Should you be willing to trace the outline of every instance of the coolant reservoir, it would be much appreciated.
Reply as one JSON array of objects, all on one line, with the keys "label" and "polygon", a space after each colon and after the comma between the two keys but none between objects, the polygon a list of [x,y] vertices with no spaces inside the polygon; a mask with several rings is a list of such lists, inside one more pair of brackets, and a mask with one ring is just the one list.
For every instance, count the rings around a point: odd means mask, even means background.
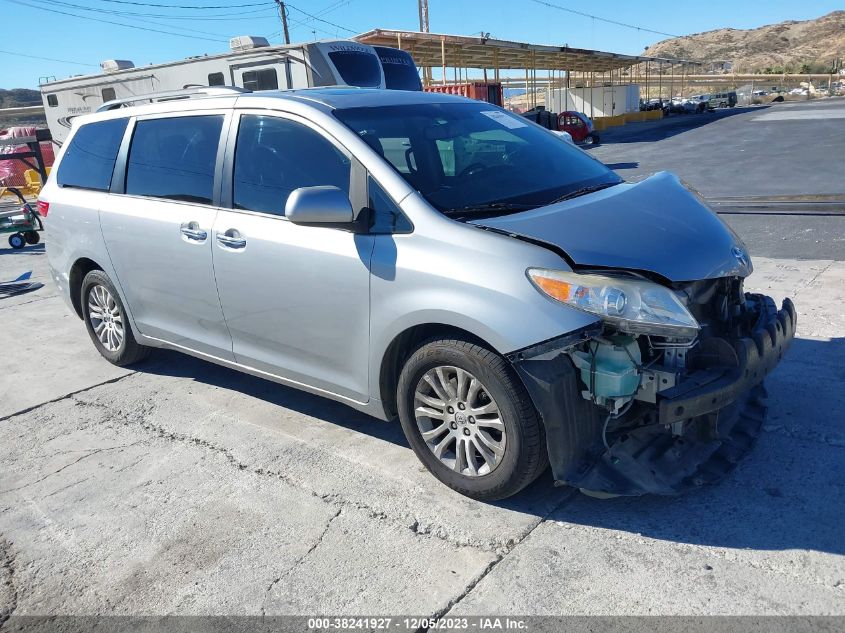
[{"label": "coolant reservoir", "polygon": [[[617,407],[631,399],[639,387],[640,375],[638,368],[641,364],[641,353],[635,338],[627,335],[614,335],[602,342],[593,340],[588,343],[591,352],[570,351],[573,362],[580,371],[582,381],[587,387],[588,391],[585,395],[602,405],[611,404]],[[594,354],[595,356],[595,367],[594,384],[591,378]],[[618,401],[610,404],[608,400]],[[591,384],[593,388],[590,393]]]}]

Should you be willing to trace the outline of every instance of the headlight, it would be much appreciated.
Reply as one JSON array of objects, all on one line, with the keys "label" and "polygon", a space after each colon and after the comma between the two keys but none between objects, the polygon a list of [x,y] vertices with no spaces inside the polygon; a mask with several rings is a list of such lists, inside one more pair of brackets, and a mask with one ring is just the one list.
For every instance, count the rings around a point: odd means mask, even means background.
[{"label": "headlight", "polygon": [[698,323],[672,291],[658,284],[642,280],[589,274],[582,274],[555,270],[532,268],[527,271],[529,278],[542,293],[551,298],[578,309],[597,315],[625,332],[688,338],[696,337],[699,329]]}]

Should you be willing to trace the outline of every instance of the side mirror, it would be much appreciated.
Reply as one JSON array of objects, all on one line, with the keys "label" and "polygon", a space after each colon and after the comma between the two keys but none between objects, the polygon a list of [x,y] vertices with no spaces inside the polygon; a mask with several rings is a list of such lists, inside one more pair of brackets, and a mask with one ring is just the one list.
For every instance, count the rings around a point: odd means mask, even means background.
[{"label": "side mirror", "polygon": [[350,224],[355,220],[352,206],[347,194],[335,186],[314,186],[299,188],[293,191],[288,198],[285,208],[285,215],[292,223],[305,225],[316,224]]}]

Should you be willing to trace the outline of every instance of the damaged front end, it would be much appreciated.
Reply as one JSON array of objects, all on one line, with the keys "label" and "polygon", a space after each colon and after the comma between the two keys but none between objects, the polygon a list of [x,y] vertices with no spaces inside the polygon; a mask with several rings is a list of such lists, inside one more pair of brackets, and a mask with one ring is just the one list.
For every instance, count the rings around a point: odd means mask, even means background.
[{"label": "damaged front end", "polygon": [[[545,424],[549,457],[556,482],[599,496],[655,494],[672,495],[719,480],[733,468],[752,447],[766,416],[764,377],[777,365],[794,337],[797,313],[788,298],[779,311],[770,297],[742,292],[743,277],[725,277],[663,287],[649,295],[659,285],[623,276],[610,287],[573,286],[571,274],[562,276],[565,288],[531,278],[550,297],[598,313],[587,301],[600,302],[602,320],[568,336],[510,354],[510,359],[527,388]],[[633,316],[624,301],[635,303],[640,316]],[[675,297],[684,310],[673,304]]]}]

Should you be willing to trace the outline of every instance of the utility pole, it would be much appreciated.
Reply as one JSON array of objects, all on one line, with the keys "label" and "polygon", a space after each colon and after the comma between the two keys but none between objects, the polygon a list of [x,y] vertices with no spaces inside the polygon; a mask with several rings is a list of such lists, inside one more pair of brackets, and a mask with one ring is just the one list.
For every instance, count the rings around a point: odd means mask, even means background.
[{"label": "utility pole", "polygon": [[284,38],[285,44],[290,44],[290,39],[287,18],[287,14],[285,5],[283,1],[279,0],[274,0],[278,6],[279,14],[282,22]]},{"label": "utility pole", "polygon": [[420,31],[427,33],[429,32],[429,9],[428,0],[418,0]]},{"label": "utility pole", "polygon": [[[421,32],[428,33],[429,31],[429,11],[428,0],[418,0],[419,20],[419,27]],[[427,86],[431,84],[432,78],[432,71],[431,67],[425,66],[423,69],[424,84]],[[444,64],[443,74],[444,72],[443,81],[445,84],[445,66]]]}]

